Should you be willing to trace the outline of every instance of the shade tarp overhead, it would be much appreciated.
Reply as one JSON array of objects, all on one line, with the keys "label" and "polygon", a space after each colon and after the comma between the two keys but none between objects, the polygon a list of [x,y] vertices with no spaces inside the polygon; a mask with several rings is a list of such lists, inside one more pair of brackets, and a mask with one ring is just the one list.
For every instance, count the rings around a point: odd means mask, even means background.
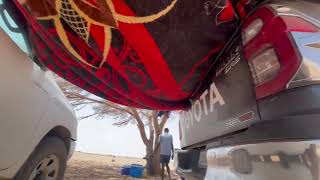
[{"label": "shade tarp overhead", "polygon": [[22,14],[28,26],[28,38],[32,46],[32,51],[36,59],[63,78],[80,87],[98,96],[113,102],[134,107],[166,110],[177,109],[186,109],[189,105],[189,99],[197,94],[196,89],[209,70],[215,59],[239,24],[243,16],[256,4],[256,0],[13,0],[16,10]]}]

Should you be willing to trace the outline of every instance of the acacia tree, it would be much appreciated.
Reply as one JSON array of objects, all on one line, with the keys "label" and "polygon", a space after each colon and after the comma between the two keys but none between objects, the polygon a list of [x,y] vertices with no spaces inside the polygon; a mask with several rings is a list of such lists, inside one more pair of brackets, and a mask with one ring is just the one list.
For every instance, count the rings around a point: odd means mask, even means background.
[{"label": "acacia tree", "polygon": [[97,97],[83,90],[60,78],[55,78],[58,84],[71,104],[76,110],[80,110],[86,106],[90,106],[94,113],[85,115],[78,118],[85,119],[91,117],[99,118],[102,119],[106,117],[106,116],[115,118],[113,125],[121,127],[127,125],[131,123],[136,125],[146,149],[146,153],[145,157],[147,164],[148,174],[152,175],[155,174],[160,174],[160,169],[159,148],[157,148],[157,144],[159,140],[160,135],[163,130],[166,123],[169,118],[169,112],[164,112],[160,118],[159,115],[159,111],[155,110],[150,110],[140,109],[124,106],[117,104],[111,102]]}]

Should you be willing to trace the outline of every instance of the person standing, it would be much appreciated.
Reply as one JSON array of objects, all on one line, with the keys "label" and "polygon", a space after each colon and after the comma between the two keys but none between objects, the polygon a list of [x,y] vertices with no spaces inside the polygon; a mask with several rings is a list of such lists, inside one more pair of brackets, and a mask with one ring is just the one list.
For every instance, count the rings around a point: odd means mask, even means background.
[{"label": "person standing", "polygon": [[164,179],[164,168],[166,167],[169,178],[171,180],[170,168],[169,167],[170,158],[172,157],[173,160],[174,154],[174,149],[173,142],[173,138],[171,134],[169,134],[169,129],[167,128],[164,129],[164,134],[160,135],[159,143],[160,145],[160,160],[162,167],[162,175],[161,173],[162,180]]}]

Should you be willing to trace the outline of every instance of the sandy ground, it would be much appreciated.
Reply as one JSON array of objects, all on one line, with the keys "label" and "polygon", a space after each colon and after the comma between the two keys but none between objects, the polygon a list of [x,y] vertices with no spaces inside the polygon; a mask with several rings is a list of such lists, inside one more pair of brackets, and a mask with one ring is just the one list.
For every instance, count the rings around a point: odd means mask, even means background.
[{"label": "sandy ground", "polygon": [[[145,165],[145,161],[142,159],[126,157],[107,156],[103,155],[92,154],[77,152],[75,152],[73,156],[69,161],[67,167],[65,175],[65,180],[123,180],[128,180],[135,179],[130,177],[122,176],[120,174],[121,167],[125,165],[136,164]],[[150,177],[144,179],[153,180],[157,180],[161,178],[157,177]],[[176,175],[173,175],[173,179],[178,179]]]}]

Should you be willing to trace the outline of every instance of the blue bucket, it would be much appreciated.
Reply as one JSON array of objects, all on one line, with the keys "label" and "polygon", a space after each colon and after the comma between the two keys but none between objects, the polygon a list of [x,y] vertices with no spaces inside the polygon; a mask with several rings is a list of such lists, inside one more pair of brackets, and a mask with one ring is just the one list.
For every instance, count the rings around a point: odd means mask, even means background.
[{"label": "blue bucket", "polygon": [[136,178],[142,178],[144,174],[144,167],[141,165],[136,164],[132,164],[130,170],[130,176]]},{"label": "blue bucket", "polygon": [[130,175],[130,172],[131,166],[123,166],[121,170],[121,175],[125,175],[128,176]]}]

